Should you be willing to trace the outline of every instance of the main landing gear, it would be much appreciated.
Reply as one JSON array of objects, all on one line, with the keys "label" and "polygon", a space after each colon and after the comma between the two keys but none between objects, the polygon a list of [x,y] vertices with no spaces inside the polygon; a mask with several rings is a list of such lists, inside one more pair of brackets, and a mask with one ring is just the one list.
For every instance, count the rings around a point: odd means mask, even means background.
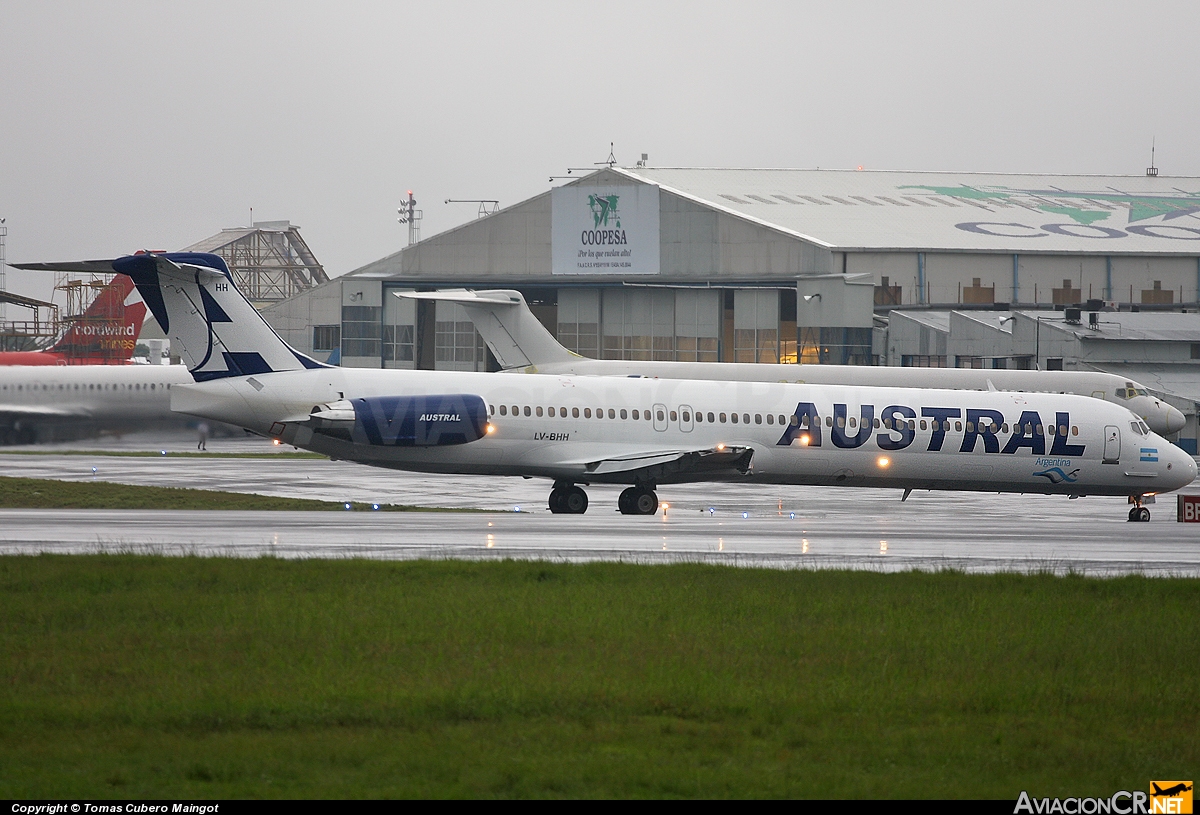
[{"label": "main landing gear", "polygon": [[[589,504],[586,492],[580,487],[569,482],[556,482],[549,496],[548,507],[552,514],[584,514]],[[659,507],[659,500],[653,489],[647,485],[637,485],[626,489],[619,495],[618,506],[620,513],[628,515],[655,515]]]},{"label": "main landing gear", "polygon": [[584,514],[588,507],[588,498],[586,492],[578,486],[568,483],[556,483],[549,496],[548,507],[552,514]]},{"label": "main landing gear", "polygon": [[1133,522],[1150,522],[1150,513],[1149,509],[1142,505],[1142,496],[1138,495],[1133,497],[1134,505],[1130,510],[1128,516],[1128,521]]},{"label": "main landing gear", "polygon": [[645,485],[637,485],[626,489],[619,495],[618,506],[620,513],[628,515],[655,515],[659,507],[659,500],[654,490]]}]

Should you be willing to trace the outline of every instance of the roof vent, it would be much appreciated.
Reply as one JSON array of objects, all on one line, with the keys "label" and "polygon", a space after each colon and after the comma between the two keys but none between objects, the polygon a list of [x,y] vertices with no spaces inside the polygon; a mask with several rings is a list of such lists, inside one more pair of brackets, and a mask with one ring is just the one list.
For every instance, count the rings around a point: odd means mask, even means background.
[{"label": "roof vent", "polygon": [[1064,321],[1069,324],[1074,325],[1081,325],[1081,309],[1074,307],[1069,307],[1064,310]]}]

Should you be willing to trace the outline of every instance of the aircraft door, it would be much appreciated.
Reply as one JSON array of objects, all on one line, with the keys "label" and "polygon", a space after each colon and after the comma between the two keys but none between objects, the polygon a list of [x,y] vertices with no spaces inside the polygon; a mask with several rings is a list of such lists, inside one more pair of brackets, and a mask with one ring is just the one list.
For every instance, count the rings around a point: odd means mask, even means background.
[{"label": "aircraft door", "polygon": [[682,404],[679,408],[679,427],[682,432],[691,432],[693,428],[693,412],[690,406]]},{"label": "aircraft door", "polygon": [[665,405],[656,403],[653,407],[653,422],[654,430],[662,432],[666,430],[668,426],[667,409]]},{"label": "aircraft door", "polygon": [[1120,450],[1121,444],[1119,427],[1110,425],[1105,427],[1105,439],[1103,457],[1103,463],[1119,463]]}]

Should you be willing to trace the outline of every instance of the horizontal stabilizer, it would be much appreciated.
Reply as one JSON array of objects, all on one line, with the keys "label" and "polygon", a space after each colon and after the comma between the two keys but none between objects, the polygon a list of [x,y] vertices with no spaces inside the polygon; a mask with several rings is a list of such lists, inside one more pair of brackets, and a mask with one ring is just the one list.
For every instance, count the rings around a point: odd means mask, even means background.
[{"label": "horizontal stabilizer", "polygon": [[62,262],[7,264],[15,268],[24,270],[37,271],[68,272],[94,274],[114,274],[113,259],[97,260]]},{"label": "horizontal stabilizer", "polygon": [[513,290],[448,290],[435,292],[396,292],[397,296],[413,299],[452,302],[461,305],[475,325],[477,330],[503,369],[512,369],[573,360],[580,357],[561,345],[532,312],[520,292]]}]

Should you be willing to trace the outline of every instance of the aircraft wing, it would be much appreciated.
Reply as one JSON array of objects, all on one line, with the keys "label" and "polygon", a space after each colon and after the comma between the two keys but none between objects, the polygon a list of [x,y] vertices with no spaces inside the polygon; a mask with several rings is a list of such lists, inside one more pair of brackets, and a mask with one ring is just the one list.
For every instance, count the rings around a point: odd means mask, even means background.
[{"label": "aircraft wing", "polygon": [[0,416],[16,418],[40,419],[55,418],[84,417],[88,415],[79,411],[73,411],[48,405],[12,404],[7,404],[0,403]]},{"label": "aircraft wing", "polygon": [[717,447],[689,450],[657,450],[586,461],[571,462],[583,466],[585,474],[603,477],[636,475],[651,481],[686,473],[710,473],[725,470],[747,473],[754,450],[750,447],[721,445]]}]

